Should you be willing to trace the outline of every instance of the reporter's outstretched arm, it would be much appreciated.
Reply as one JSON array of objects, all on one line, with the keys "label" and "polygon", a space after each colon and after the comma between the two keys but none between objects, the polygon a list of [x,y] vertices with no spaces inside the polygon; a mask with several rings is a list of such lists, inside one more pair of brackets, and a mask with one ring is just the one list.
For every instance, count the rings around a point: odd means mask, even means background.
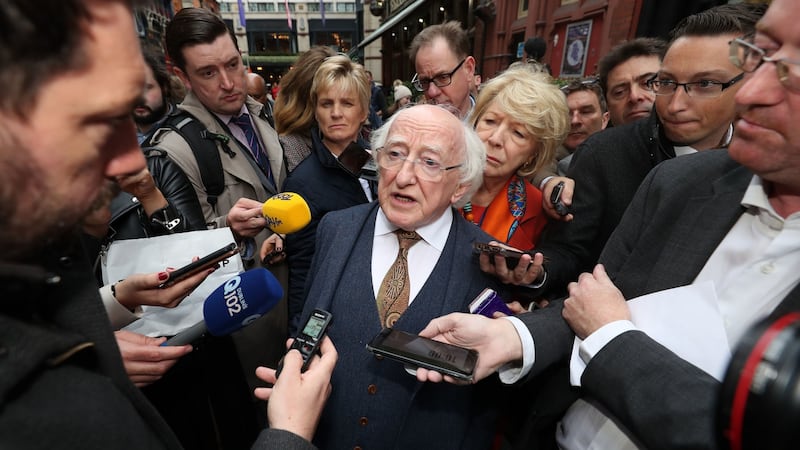
[{"label": "reporter's outstretched arm", "polygon": [[141,313],[140,306],[156,306],[172,308],[179,304],[216,269],[211,268],[188,277],[164,288],[157,287],[169,279],[170,275],[169,271],[157,272],[145,274],[134,274],[118,282],[101,287],[100,294],[107,314],[114,329],[119,329],[138,319]]},{"label": "reporter's outstretched arm", "polygon": [[275,385],[271,388],[257,388],[254,395],[260,399],[268,401],[268,417],[271,428],[261,433],[253,448],[258,449],[311,449],[315,448],[310,442],[314,434],[323,408],[331,390],[330,379],[338,357],[335,347],[329,338],[325,337],[320,348],[321,357],[314,357],[306,373],[299,373],[303,362],[298,350],[290,350],[284,358],[280,379],[276,379],[274,369],[259,367],[255,374],[264,381]]}]

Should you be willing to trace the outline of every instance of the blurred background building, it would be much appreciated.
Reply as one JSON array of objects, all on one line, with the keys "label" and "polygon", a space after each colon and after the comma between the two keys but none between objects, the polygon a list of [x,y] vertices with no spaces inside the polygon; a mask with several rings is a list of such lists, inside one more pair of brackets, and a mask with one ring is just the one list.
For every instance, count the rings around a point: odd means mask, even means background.
[{"label": "blurred background building", "polygon": [[526,39],[539,36],[547,42],[547,49],[542,61],[550,66],[554,76],[564,78],[594,75],[598,60],[614,45],[637,36],[666,36],[669,30],[684,17],[719,4],[758,0],[413,0],[148,0],[136,12],[137,29],[145,47],[161,46],[165,24],[182,7],[203,7],[219,13],[236,35],[246,64],[251,71],[261,74],[269,84],[275,84],[291,67],[300,53],[315,45],[326,45],[357,60],[373,73],[376,82],[388,89],[393,79],[410,80],[415,71],[407,50],[413,37],[426,26],[452,20],[460,21],[469,34],[473,43],[472,55],[477,59],[477,71],[486,81],[522,57],[522,46]]}]

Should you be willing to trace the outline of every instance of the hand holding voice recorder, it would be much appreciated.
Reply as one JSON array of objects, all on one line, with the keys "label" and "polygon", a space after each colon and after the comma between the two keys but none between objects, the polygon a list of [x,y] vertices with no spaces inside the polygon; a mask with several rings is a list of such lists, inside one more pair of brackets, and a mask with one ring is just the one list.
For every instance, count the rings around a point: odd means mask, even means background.
[{"label": "hand holding voice recorder", "polygon": [[[332,317],[331,313],[320,309],[315,309],[302,329],[298,336],[296,336],[289,350],[296,349],[301,353],[303,360],[303,364],[301,368],[301,372],[305,372],[310,364],[311,358],[318,353],[321,342],[324,337],[328,327],[331,323]],[[280,360],[276,372],[276,377],[279,376],[283,366],[283,359]]]}]

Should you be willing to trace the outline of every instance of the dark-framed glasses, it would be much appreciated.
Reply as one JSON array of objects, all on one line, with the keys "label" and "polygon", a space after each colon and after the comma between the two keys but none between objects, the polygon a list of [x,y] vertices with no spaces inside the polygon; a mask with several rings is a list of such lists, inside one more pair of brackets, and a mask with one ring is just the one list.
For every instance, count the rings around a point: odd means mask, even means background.
[{"label": "dark-framed glasses", "polygon": [[441,180],[445,172],[461,167],[464,164],[459,164],[445,167],[437,160],[430,157],[417,158],[412,160],[401,150],[389,147],[381,147],[375,150],[376,163],[383,169],[391,171],[398,171],[402,168],[403,164],[407,161],[413,164],[414,169],[416,176],[423,180],[433,182],[437,182]]},{"label": "dark-framed glasses", "polygon": [[460,69],[465,62],[467,58],[463,58],[453,70],[448,73],[443,73],[436,75],[432,78],[421,78],[417,72],[411,80],[412,85],[419,91],[423,92],[427,90],[431,83],[440,88],[451,84],[453,75]]},{"label": "dark-framed glasses", "polygon": [[796,93],[800,93],[800,61],[792,60],[785,58],[776,58],[768,57],[765,50],[758,47],[749,39],[738,38],[729,42],[729,60],[736,66],[745,72],[751,73],[758,69],[765,62],[776,64],[776,71],[779,79],[783,86]]},{"label": "dark-framed glasses", "polygon": [[665,96],[674,94],[678,87],[682,87],[688,96],[700,98],[711,98],[718,97],[727,89],[743,79],[744,71],[727,82],[722,82],[710,80],[704,80],[693,82],[681,83],[671,80],[664,80],[656,79],[657,75],[647,81],[647,85],[656,95]]}]

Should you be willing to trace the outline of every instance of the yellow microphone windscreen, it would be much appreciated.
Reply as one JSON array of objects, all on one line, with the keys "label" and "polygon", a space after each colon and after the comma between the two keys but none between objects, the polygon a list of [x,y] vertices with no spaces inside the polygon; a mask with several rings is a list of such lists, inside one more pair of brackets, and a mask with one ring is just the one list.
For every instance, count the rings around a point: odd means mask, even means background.
[{"label": "yellow microphone windscreen", "polygon": [[262,207],[262,213],[267,222],[267,227],[274,232],[284,234],[296,232],[305,227],[311,221],[311,215],[309,207],[307,203],[299,194],[291,192],[285,192],[276,194],[265,201]]}]

